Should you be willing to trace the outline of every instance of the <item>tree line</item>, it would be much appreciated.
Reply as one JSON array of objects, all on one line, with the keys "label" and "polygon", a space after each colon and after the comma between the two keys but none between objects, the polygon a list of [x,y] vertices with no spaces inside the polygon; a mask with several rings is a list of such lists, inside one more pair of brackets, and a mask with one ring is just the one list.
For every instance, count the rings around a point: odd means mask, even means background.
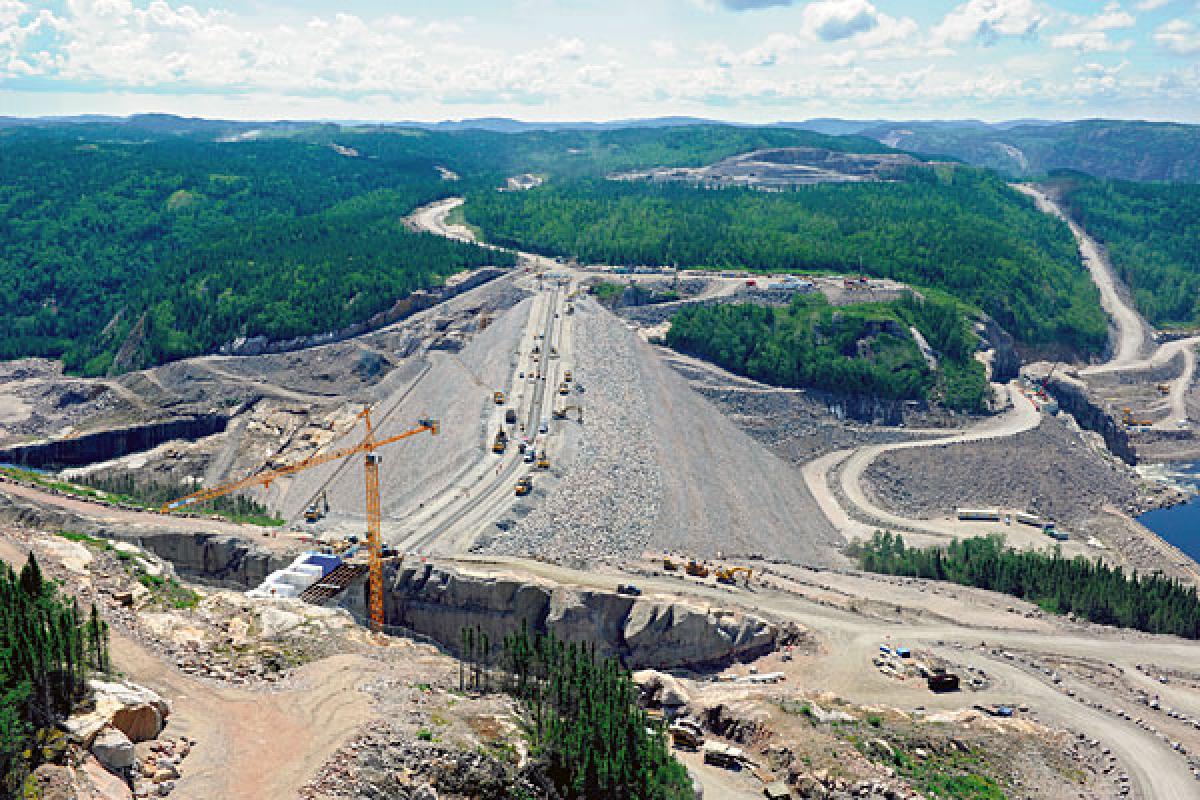
[{"label": "tree line", "polygon": [[652,721],[638,703],[638,694],[630,673],[615,658],[598,658],[594,646],[559,640],[554,634],[531,633],[523,622],[521,628],[505,636],[497,649],[480,627],[462,629],[464,669],[459,678],[463,689],[488,690],[495,674],[499,688],[516,697],[527,708],[529,733],[545,772],[563,797],[574,800],[690,800],[694,793],[687,770],[672,757],[662,724]]},{"label": "tree line", "polygon": [[1006,547],[1000,535],[955,540],[946,547],[907,548],[901,536],[878,530],[870,542],[858,546],[853,552],[862,568],[872,572],[947,581],[997,591],[1030,601],[1053,613],[1071,613],[1096,623],[1131,628],[1152,633],[1168,633],[1191,639],[1200,638],[1200,603],[1196,589],[1158,574],[1142,575],[1081,557],[1065,559],[1057,549],[1049,554]]},{"label": "tree line", "polygon": [[468,221],[482,228],[491,241],[558,256],[575,256],[584,261],[625,265],[650,264],[689,267],[731,267],[768,272],[825,270],[887,277],[945,291],[984,310],[1026,346],[1068,347],[1083,355],[1102,351],[1108,333],[1098,293],[1080,262],[1074,242],[1064,222],[1042,213],[992,173],[965,167],[944,166],[907,168],[899,181],[805,186],[779,193],[745,189],[703,189],[675,183],[655,184],[589,179],[551,181],[527,192],[477,192],[469,195],[465,208]]},{"label": "tree line", "polygon": [[[869,395],[889,400],[925,400],[939,402],[953,409],[975,412],[984,410],[989,396],[985,370],[973,357],[978,342],[965,311],[954,300],[932,296],[924,299],[912,296],[888,303],[867,303],[833,307],[821,293],[797,294],[786,308],[743,304],[689,305],[673,316],[666,340],[672,348],[712,361],[729,370],[773,385],[816,388],[843,393]],[[938,369],[930,369],[908,327],[916,327],[939,356]]]},{"label": "tree line", "polygon": [[53,757],[52,741],[57,738],[56,727],[86,695],[88,673],[110,669],[107,626],[93,605],[89,614],[82,614],[74,600],[63,595],[54,583],[45,579],[32,553],[19,573],[5,563],[0,570],[0,787],[7,796],[18,796],[28,774],[47,758]]}]

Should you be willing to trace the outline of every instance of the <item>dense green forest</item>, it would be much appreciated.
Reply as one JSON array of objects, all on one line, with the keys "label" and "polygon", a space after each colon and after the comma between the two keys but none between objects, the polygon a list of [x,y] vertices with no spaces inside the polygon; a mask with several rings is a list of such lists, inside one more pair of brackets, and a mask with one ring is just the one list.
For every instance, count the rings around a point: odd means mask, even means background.
[{"label": "dense green forest", "polygon": [[1168,633],[1191,639],[1200,638],[1200,603],[1196,589],[1159,575],[1139,576],[1136,571],[1127,577],[1122,569],[1081,557],[1066,559],[1056,552],[1050,555],[1005,547],[1002,537],[994,536],[956,540],[944,549],[906,547],[901,536],[878,531],[870,543],[860,545],[855,553],[863,569],[874,572],[942,580],[993,590],[1029,600],[1052,612],[1062,614],[1073,613],[1096,623],[1132,628],[1153,633]]},{"label": "dense green forest", "polygon": [[[666,341],[673,348],[710,360],[730,370],[777,386],[814,387],[839,392],[868,394],[891,400],[920,399],[939,400],[954,410],[983,411],[989,392],[983,365],[973,359],[978,340],[958,303],[949,299],[920,299],[912,296],[893,302],[832,307],[822,294],[797,295],[785,309],[749,304],[688,305],[673,317]],[[908,328],[916,327],[939,356],[938,370],[930,370]]]},{"label": "dense green forest", "polygon": [[[836,138],[803,131],[712,126],[604,131],[533,132],[513,135],[476,131],[449,133],[387,127],[271,126],[244,141],[213,141],[230,125],[152,115],[134,120],[52,126],[28,125],[0,131],[0,359],[33,355],[62,358],[69,371],[91,375],[133,369],[210,351],[243,335],[287,338],[337,329],[372,317],[415,289],[438,284],[448,274],[487,263],[512,264],[512,256],[405,230],[399,219],[416,206],[459,191],[492,191],[508,175],[531,171],[557,176],[600,176],[610,170],[661,164],[701,164],[757,147],[801,145],[868,151],[887,150],[874,140],[856,137]],[[453,172],[458,180],[445,180],[439,167]]]},{"label": "dense green forest", "polygon": [[321,145],[282,140],[231,144],[170,140],[139,143],[85,143],[47,136],[8,137],[0,153],[0,358],[27,355],[62,356],[69,370],[95,375],[107,371],[125,341],[134,338],[120,367],[135,368],[208,351],[243,334],[281,338],[333,329],[371,317],[411,291],[464,268],[509,258],[472,246],[405,231],[398,218],[414,206],[440,196],[442,183],[428,161],[349,158]]},{"label": "dense green forest", "polygon": [[42,762],[61,757],[66,743],[56,726],[85,695],[89,671],[108,669],[107,627],[93,606],[89,615],[81,614],[74,602],[60,593],[56,585],[44,579],[35,558],[31,555],[18,575],[8,564],[0,564],[0,789],[6,797],[20,796],[25,777]]},{"label": "dense green forest", "polygon": [[966,167],[911,168],[903,182],[817,185],[777,194],[747,190],[705,190],[674,184],[656,185],[594,180],[550,183],[530,191],[513,193],[479,192],[468,196],[466,216],[495,242],[600,263],[736,267],[767,271],[825,269],[866,273],[943,289],[986,311],[1025,345],[1072,348],[1081,353],[1099,352],[1106,342],[1106,324],[1096,290],[1080,264],[1072,237],[1064,223],[1044,214],[993,175]]},{"label": "dense green forest", "polygon": [[1060,175],[1054,181],[1063,192],[1069,212],[1091,234],[1105,244],[1114,267],[1131,290],[1138,309],[1156,326],[1200,325],[1200,184],[1156,184],[1107,181]]},{"label": "dense green forest", "polygon": [[525,625],[505,637],[498,648],[479,627],[462,629],[464,667],[460,679],[463,689],[490,690],[493,670],[500,674],[501,688],[520,700],[527,710],[530,737],[537,757],[562,797],[570,800],[689,800],[695,795],[687,770],[672,757],[661,723],[655,724],[637,702],[637,691],[630,674],[616,659],[598,659],[594,647],[560,640],[552,634],[531,634]]}]

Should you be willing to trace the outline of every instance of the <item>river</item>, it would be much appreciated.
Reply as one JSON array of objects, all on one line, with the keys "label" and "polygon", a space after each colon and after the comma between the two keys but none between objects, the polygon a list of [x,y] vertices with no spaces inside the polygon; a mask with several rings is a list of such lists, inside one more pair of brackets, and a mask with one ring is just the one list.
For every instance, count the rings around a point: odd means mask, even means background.
[{"label": "river", "polygon": [[[1138,516],[1138,521],[1196,561],[1200,561],[1200,495],[1185,503],[1168,508],[1151,511]],[[1179,462],[1170,465],[1170,476],[1177,483],[1194,489],[1200,493],[1200,462]]]}]

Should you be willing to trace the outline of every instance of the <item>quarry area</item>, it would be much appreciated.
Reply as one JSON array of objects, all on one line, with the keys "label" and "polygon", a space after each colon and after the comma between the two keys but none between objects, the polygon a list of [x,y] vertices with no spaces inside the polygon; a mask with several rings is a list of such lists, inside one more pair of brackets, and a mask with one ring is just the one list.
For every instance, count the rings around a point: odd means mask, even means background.
[{"label": "quarry area", "polygon": [[[97,706],[68,724],[73,765],[38,770],[45,798],[440,798],[555,797],[530,750],[527,718],[485,665],[476,685],[464,683],[467,629],[498,643],[523,625],[593,647],[632,670],[642,706],[667,725],[674,751],[704,798],[944,798],[949,787],[1026,798],[1168,798],[1200,793],[1200,677],[1194,642],[1087,623],[996,592],[859,571],[848,547],[885,527],[920,545],[991,533],[1022,549],[1048,547],[1196,585],[1197,565],[1137,523],[1134,514],[1184,499],[1179,490],[1144,478],[1133,464],[1195,456],[1195,341],[1157,341],[1115,288],[1103,295],[1115,327],[1112,359],[1088,367],[1037,363],[1019,370],[1010,342],[984,331],[994,391],[993,413],[972,417],[935,407],[761,384],[666,347],[662,338],[671,313],[685,303],[751,302],[781,306],[797,293],[821,292],[834,304],[899,298],[907,286],[850,276],[794,278],[587,267],[522,252],[515,270],[482,269],[396,307],[370,327],[302,341],[231,343],[226,352],[106,379],[69,378],[54,362],[31,359],[1,364],[0,479],[0,559],[19,566],[29,553],[85,607],[95,602],[111,627],[113,661],[126,684],[96,687]],[[884,180],[909,157],[760,150],[705,168],[617,177],[770,186],[829,180]],[[202,512],[162,514],[162,502],[276,469],[278,475],[240,488],[261,525]],[[410,226],[461,239],[472,233],[447,222],[453,199],[414,213]],[[366,551],[375,498],[383,548],[377,598]],[[114,488],[133,482],[163,486],[162,500],[138,504]],[[603,304],[590,287],[615,280],[636,287]],[[1080,241],[1099,284],[1107,266]],[[369,631],[378,598],[382,637]],[[1018,514],[1059,526],[1020,525]]]},{"label": "quarry area", "polygon": [[684,182],[717,188],[740,187],[768,190],[780,190],[790,187],[815,184],[890,180],[904,168],[922,165],[922,161],[904,154],[877,154],[841,153],[818,147],[789,147],[760,150],[729,157],[706,167],[676,167],[618,173],[608,176],[614,180],[663,182]]}]

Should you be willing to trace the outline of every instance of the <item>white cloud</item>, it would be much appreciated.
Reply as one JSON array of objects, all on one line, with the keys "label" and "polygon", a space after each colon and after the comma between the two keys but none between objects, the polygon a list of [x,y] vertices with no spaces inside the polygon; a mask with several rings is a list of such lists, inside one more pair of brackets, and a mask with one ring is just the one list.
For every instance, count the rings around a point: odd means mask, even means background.
[{"label": "white cloud", "polygon": [[1195,23],[1184,19],[1174,19],[1160,26],[1154,34],[1154,39],[1164,48],[1173,53],[1181,55],[1189,55],[1200,53],[1200,32]]},{"label": "white cloud", "polygon": [[650,50],[657,59],[663,60],[675,58],[679,52],[677,46],[670,40],[659,39],[650,41]]},{"label": "white cloud", "polygon": [[1156,10],[1170,4],[1174,0],[1141,0],[1141,2],[1136,3],[1135,8],[1140,11],[1147,12]]},{"label": "white cloud", "polygon": [[831,42],[849,38],[873,29],[879,24],[879,12],[868,0],[819,0],[805,6],[803,10],[803,25],[805,32],[823,41]]},{"label": "white cloud", "polygon": [[976,40],[984,45],[992,45],[1003,37],[1034,37],[1046,21],[1046,17],[1034,0],[970,0],[950,11],[933,30],[935,43],[965,43]]},{"label": "white cloud", "polygon": [[1118,3],[1109,3],[1100,14],[1090,18],[1084,22],[1084,28],[1089,31],[1102,31],[1133,27],[1136,23],[1136,19],[1130,14],[1122,9]]},{"label": "white cloud", "polygon": [[1115,42],[1109,39],[1106,33],[1102,31],[1081,31],[1056,35],[1051,40],[1052,47],[1060,49],[1072,49],[1082,52],[1110,52],[1127,50],[1133,45],[1132,41],[1126,40]]}]

